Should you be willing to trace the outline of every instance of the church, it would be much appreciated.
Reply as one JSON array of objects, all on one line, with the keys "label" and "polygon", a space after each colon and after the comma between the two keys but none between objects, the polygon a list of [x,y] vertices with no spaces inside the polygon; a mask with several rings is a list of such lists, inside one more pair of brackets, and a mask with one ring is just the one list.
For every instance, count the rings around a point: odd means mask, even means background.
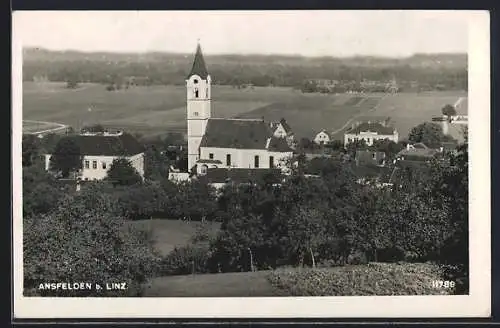
[{"label": "church", "polygon": [[188,150],[188,172],[195,172],[199,175],[206,174],[209,169],[275,169],[284,168],[284,163],[293,156],[293,133],[284,119],[279,122],[266,123],[263,119],[212,118],[211,97],[212,80],[209,73],[199,44],[198,44],[191,70],[186,79],[187,99],[187,128]]}]

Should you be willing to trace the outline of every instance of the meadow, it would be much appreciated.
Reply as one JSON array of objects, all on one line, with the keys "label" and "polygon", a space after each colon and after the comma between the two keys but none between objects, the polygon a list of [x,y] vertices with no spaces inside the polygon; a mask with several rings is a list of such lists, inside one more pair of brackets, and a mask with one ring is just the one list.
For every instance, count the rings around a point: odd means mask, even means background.
[{"label": "meadow", "polygon": [[[467,114],[467,94],[463,92],[402,93],[393,95],[373,94],[359,95],[341,94],[337,95],[321,94],[305,94],[289,88],[273,87],[238,89],[228,86],[216,86],[212,87],[212,101],[213,117],[262,118],[269,121],[285,118],[292,128],[298,138],[305,137],[312,138],[319,130],[335,131],[335,137],[340,138],[344,130],[355,120],[383,119],[390,116],[394,125],[398,130],[401,138],[405,138],[412,127],[441,114],[441,108],[447,104],[455,104],[459,98],[466,97],[459,109],[459,114]],[[23,85],[23,119],[55,122],[70,125],[77,129],[86,125],[99,123],[106,127],[123,129],[147,136],[161,135],[170,132],[186,132],[186,123],[185,119],[186,93],[184,86],[163,86],[135,87],[124,90],[107,91],[104,85],[90,84],[82,84],[78,89],[66,89],[64,83],[51,83],[39,84],[26,81]]]},{"label": "meadow", "polygon": [[[145,297],[258,297],[347,295],[422,295],[451,294],[453,290],[433,289],[431,285],[432,280],[440,279],[441,273],[439,267],[431,264],[370,263],[366,264],[335,267],[301,268],[289,267],[251,272],[240,272],[209,274],[196,274],[154,277],[145,284]],[[216,235],[220,228],[220,224],[213,222],[207,222],[201,227],[201,222],[188,222],[180,220],[154,219],[148,220],[129,221],[125,224],[142,231],[149,232],[154,248],[164,257],[176,248],[190,244],[197,231],[202,228],[212,236]]]},{"label": "meadow", "polygon": [[[151,220],[128,221],[126,224],[140,231],[144,231],[148,233],[153,243],[153,247],[159,252],[161,256],[166,256],[177,247],[187,246],[196,233],[201,224],[200,222],[186,222],[181,220],[159,219],[153,219]],[[219,231],[220,224],[215,222],[208,222],[203,225],[203,229],[213,235],[214,235]]]}]

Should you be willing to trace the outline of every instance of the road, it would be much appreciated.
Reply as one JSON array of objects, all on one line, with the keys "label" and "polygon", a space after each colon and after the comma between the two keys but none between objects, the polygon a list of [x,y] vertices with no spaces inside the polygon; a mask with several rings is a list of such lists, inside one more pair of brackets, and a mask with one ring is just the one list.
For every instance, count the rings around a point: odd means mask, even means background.
[{"label": "road", "polygon": [[52,133],[68,128],[69,126],[64,124],[53,122],[43,121],[27,120],[23,120],[23,122],[39,124],[56,125],[58,126],[48,129],[34,132],[30,132],[30,134],[37,135],[43,134],[46,133]]}]

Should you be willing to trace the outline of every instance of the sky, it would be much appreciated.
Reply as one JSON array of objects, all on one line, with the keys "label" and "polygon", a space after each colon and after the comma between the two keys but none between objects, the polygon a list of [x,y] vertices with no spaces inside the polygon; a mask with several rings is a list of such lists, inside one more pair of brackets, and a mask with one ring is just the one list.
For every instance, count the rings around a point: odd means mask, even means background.
[{"label": "sky", "polygon": [[54,50],[102,51],[121,52],[143,52],[154,51],[184,53],[193,53],[198,39],[205,54],[279,54],[313,56],[343,56],[366,55],[399,57],[420,53],[467,52],[468,11],[340,11],[319,11],[129,11],[31,11],[15,12],[13,16],[13,30],[22,40],[23,47],[38,47]]}]

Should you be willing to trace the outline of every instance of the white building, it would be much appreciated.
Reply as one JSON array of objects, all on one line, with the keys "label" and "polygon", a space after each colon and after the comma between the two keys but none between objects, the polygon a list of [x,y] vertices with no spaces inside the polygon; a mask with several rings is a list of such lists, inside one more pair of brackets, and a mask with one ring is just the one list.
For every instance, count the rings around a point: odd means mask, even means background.
[{"label": "white building", "polygon": [[313,141],[317,144],[320,145],[322,145],[330,143],[332,139],[331,138],[330,134],[325,130],[321,130],[318,134],[317,133]]},{"label": "white building", "polygon": [[387,139],[393,141],[397,143],[399,139],[398,131],[394,127],[388,126],[386,121],[382,122],[372,122],[368,121],[354,125],[344,134],[344,146],[357,140],[364,140],[368,146],[373,145],[373,142],[377,140],[383,140]]},{"label": "white building", "polygon": [[[103,133],[86,133],[74,136],[74,140],[79,147],[83,158],[82,168],[78,175],[83,180],[100,180],[105,178],[110,167],[114,159],[125,158],[129,160],[133,166],[142,177],[144,176],[144,147],[131,135],[120,131],[115,133],[101,132]],[[51,154],[45,154],[45,169],[49,170]]]},{"label": "white building", "polygon": [[280,167],[285,160],[292,157],[293,151],[287,141],[292,134],[287,124],[282,120],[279,125],[268,124],[262,119],[224,119],[211,117],[211,78],[207,70],[200,46],[198,45],[191,71],[186,79],[187,99],[188,172],[195,168],[199,174],[210,168],[248,168],[255,169]]}]

